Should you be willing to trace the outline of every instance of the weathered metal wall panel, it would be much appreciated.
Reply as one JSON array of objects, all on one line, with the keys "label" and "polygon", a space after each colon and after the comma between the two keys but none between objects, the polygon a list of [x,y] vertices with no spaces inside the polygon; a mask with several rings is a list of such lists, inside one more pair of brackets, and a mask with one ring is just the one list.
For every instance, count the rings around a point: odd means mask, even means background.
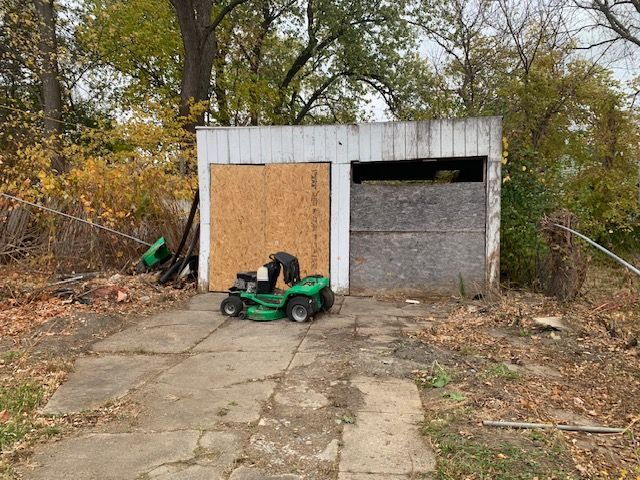
[{"label": "weathered metal wall panel", "polygon": [[[454,120],[437,120],[413,122],[391,122],[345,125],[299,126],[225,127],[198,128],[198,142],[204,141],[208,143],[206,164],[251,164],[323,162],[348,161],[380,161],[454,157],[485,156],[490,154],[490,140],[492,122],[499,124],[501,120],[495,116]],[[338,155],[336,150],[347,148],[348,155]]]},{"label": "weathered metal wall panel", "polygon": [[486,275],[485,238],[486,210],[485,198],[486,188],[484,182],[428,185],[407,183],[395,184],[351,184],[350,266],[349,280],[351,294],[415,294],[427,292],[457,293],[461,278],[467,292],[484,291]]},{"label": "weathered metal wall panel", "polygon": [[487,158],[486,176],[487,192],[486,247],[487,277],[487,282],[491,289],[498,290],[499,286],[500,251],[501,198],[501,191],[502,179],[501,175],[502,157],[502,121],[498,118],[492,117],[488,120],[489,126],[489,154]]}]

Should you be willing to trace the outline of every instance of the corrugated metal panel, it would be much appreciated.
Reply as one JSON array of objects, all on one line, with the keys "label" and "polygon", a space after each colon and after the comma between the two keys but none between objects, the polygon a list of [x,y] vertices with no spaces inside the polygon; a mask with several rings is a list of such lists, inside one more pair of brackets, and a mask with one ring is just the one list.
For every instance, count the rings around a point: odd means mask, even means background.
[{"label": "corrugated metal panel", "polygon": [[294,163],[293,138],[293,127],[289,126],[285,126],[277,129],[281,131],[282,137],[282,158],[272,158],[273,161],[280,161],[283,163]]},{"label": "corrugated metal panel", "polygon": [[416,149],[417,158],[428,158],[430,154],[430,132],[431,134],[430,122],[418,122],[416,126],[416,135],[417,151]]},{"label": "corrugated metal panel", "polygon": [[405,141],[405,146],[406,158],[410,158],[412,159],[417,158],[417,126],[416,122],[406,122]]},{"label": "corrugated metal panel", "polygon": [[466,155],[466,122],[463,118],[462,120],[455,120],[453,123],[453,156],[457,157],[461,157]]},{"label": "corrugated metal panel", "polygon": [[489,147],[491,131],[489,118],[482,118],[477,121],[478,131],[478,155],[489,155]]},{"label": "corrugated metal panel", "polygon": [[[370,161],[380,161],[384,159],[383,151],[384,145],[384,131],[389,128],[387,123],[375,123],[370,125],[370,136],[369,140],[370,150]],[[366,138],[365,141],[366,144]]]},{"label": "corrugated metal panel", "polygon": [[371,138],[372,124],[364,124],[359,126],[358,139],[358,145],[359,151],[355,159],[363,162],[371,160]]},{"label": "corrugated metal panel", "polygon": [[[441,151],[439,156],[444,158],[447,157],[454,157],[454,144],[456,140],[454,133],[453,125],[453,120],[443,120],[441,123]],[[464,136],[463,139],[464,142]]]},{"label": "corrugated metal panel", "polygon": [[489,119],[490,128],[489,139],[489,153],[487,159],[487,204],[486,237],[487,282],[492,288],[497,289],[499,285],[500,235],[501,211],[501,196],[502,136],[502,124],[501,119],[494,117]]},{"label": "corrugated metal panel", "polygon": [[465,152],[466,156],[478,156],[478,122],[474,120],[472,121],[468,121],[468,118],[465,122]]},{"label": "corrugated metal panel", "polygon": [[[382,129],[382,144],[381,146],[382,150],[381,159],[385,161],[394,160],[394,153],[395,145],[399,139],[396,135],[395,128],[396,124],[388,122],[390,123],[384,123]],[[404,137],[402,140],[404,141]]]},{"label": "corrugated metal panel", "polygon": [[406,144],[407,140],[406,136],[407,130],[405,122],[397,122],[394,124],[393,153],[393,160],[403,160],[408,158],[406,150]]},{"label": "corrugated metal panel", "polygon": [[348,125],[348,130],[347,139],[348,149],[347,162],[355,161],[359,160],[361,152],[359,148],[360,128],[358,125]]},{"label": "corrugated metal panel", "polygon": [[437,121],[435,122],[429,122],[429,148],[427,158],[436,158],[441,157],[441,146],[442,134],[441,136],[442,128],[442,122]]}]

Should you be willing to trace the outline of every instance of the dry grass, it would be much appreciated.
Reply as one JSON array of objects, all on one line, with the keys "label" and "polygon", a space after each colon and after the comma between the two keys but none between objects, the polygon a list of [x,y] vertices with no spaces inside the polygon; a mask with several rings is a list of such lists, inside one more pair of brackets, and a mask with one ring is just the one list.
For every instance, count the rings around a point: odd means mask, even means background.
[{"label": "dry grass", "polygon": [[[637,345],[640,334],[638,296],[635,282],[619,269],[598,269],[586,280],[582,296],[572,303],[562,303],[543,296],[529,293],[507,292],[497,302],[459,306],[446,320],[419,334],[423,342],[454,354],[441,362],[453,380],[446,388],[456,397],[432,389],[424,391],[428,419],[436,420],[427,424],[426,432],[442,452],[438,471],[441,478],[467,478],[633,478],[640,476],[640,351]],[[481,426],[481,420],[504,420],[555,423],[581,423],[629,428],[624,435],[592,435],[584,433],[498,430]],[[534,318],[541,316],[560,316],[571,327],[569,332],[544,331],[535,325]],[[520,460],[525,453],[535,460],[535,465],[527,469]],[[474,468],[478,469],[472,476],[467,472]],[[456,446],[461,449],[457,454],[451,450]],[[502,469],[509,462],[514,468]],[[540,448],[547,452],[541,457]],[[532,434],[540,441],[532,441]]]}]

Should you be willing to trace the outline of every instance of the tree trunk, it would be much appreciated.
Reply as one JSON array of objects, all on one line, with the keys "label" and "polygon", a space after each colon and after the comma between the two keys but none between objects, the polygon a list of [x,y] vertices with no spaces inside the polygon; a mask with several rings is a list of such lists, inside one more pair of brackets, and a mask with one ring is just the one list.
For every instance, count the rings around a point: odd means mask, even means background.
[{"label": "tree trunk", "polygon": [[[209,89],[213,62],[217,48],[211,25],[211,21],[213,5],[213,0],[171,0],[176,12],[180,28],[184,50],[184,63],[181,86],[181,101],[179,111],[180,116],[188,117],[193,103],[209,100]],[[184,126],[188,131],[195,132],[195,126],[204,122],[204,112],[194,119],[188,119]]]},{"label": "tree trunk", "polygon": [[59,138],[62,133],[62,94],[57,57],[56,21],[53,0],[32,0],[39,18],[38,24],[39,40],[39,75],[41,83],[45,135],[49,140],[54,151],[51,167],[58,172],[65,172],[68,167],[67,163],[58,151],[59,145]]}]

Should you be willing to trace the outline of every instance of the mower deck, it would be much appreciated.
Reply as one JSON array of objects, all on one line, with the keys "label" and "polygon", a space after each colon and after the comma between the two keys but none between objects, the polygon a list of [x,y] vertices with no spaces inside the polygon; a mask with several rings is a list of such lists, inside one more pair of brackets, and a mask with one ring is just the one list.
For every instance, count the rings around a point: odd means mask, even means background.
[{"label": "mower deck", "polygon": [[261,305],[254,305],[256,306],[251,306],[246,309],[245,317],[255,321],[263,322],[277,320],[286,317],[285,312],[281,309],[276,309],[268,307]]}]

